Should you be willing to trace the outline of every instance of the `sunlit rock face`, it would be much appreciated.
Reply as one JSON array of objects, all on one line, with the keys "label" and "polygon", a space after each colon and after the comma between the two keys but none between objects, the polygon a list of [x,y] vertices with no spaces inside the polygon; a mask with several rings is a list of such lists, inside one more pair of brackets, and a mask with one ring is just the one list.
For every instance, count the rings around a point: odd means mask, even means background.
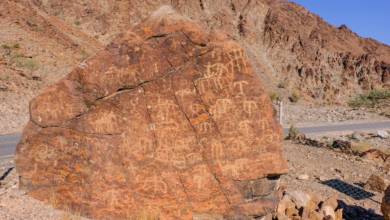
[{"label": "sunlit rock face", "polygon": [[261,216],[273,210],[278,200],[275,192],[277,177],[287,171],[287,165],[281,153],[281,129],[274,118],[271,103],[241,47],[222,33],[209,33],[196,23],[177,14],[168,7],[162,7],[149,18],[131,30],[121,34],[104,50],[81,64],[63,79],[47,89],[30,103],[30,121],[24,131],[22,140],[17,149],[16,163],[20,178],[20,186],[33,197],[67,210],[98,219],[135,219],[147,216],[163,219],[219,219]]}]

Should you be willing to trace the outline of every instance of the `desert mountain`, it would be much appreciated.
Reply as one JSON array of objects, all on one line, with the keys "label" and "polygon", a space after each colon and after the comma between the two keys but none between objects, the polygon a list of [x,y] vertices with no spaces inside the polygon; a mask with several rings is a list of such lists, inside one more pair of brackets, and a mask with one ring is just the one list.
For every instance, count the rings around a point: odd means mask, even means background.
[{"label": "desert mountain", "polygon": [[6,103],[7,109],[0,109],[0,115],[13,115],[19,119],[10,124],[8,119],[0,119],[2,129],[19,128],[27,119],[27,102],[42,88],[60,79],[78,63],[96,52],[109,43],[120,33],[128,30],[149,16],[151,12],[163,5],[170,5],[178,12],[200,22],[209,31],[222,31],[241,44],[250,58],[255,70],[261,77],[267,90],[276,91],[284,97],[297,93],[309,102],[324,101],[331,103],[344,103],[351,95],[375,88],[390,87],[390,47],[374,40],[361,38],[345,26],[333,27],[304,8],[288,1],[250,0],[245,1],[229,0],[157,0],[131,1],[109,0],[7,0],[0,3],[0,26],[3,33],[0,37],[1,49],[0,101]]}]

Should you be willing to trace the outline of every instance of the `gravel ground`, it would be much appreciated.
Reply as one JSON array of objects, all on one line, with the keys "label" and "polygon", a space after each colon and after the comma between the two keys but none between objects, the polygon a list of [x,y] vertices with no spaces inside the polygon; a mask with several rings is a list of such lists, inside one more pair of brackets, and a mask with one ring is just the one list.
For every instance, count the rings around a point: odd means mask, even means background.
[{"label": "gravel ground", "polygon": [[[384,173],[380,164],[357,157],[325,149],[296,144],[286,141],[284,149],[286,158],[288,159],[290,171],[287,175],[282,176],[281,185],[286,187],[288,191],[296,190],[300,190],[318,195],[321,199],[325,199],[334,194],[338,195],[341,203],[345,204],[348,210],[354,212],[359,212],[360,217],[355,219],[382,219],[380,215],[380,204],[384,193],[379,193],[366,190],[366,192],[373,193],[372,197],[359,199],[355,199],[349,195],[345,194],[322,183],[330,180],[342,182],[358,188],[367,181],[371,174],[382,174],[388,179],[388,174]],[[299,180],[299,175],[308,175],[308,180]]]}]

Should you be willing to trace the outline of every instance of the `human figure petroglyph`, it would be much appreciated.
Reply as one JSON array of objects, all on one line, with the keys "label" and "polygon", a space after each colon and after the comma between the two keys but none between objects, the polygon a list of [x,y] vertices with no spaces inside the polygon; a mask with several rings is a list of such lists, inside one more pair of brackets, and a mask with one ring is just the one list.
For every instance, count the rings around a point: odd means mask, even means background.
[{"label": "human figure petroglyph", "polygon": [[211,107],[211,114],[217,118],[221,117],[224,114],[228,113],[233,107],[234,102],[230,99],[224,98],[220,99],[217,99],[215,105]]},{"label": "human figure petroglyph", "polygon": [[175,95],[181,100],[185,98],[186,97],[190,97],[196,95],[196,93],[194,89],[186,88],[187,89],[182,89],[175,92]]},{"label": "human figure petroglyph", "polygon": [[172,114],[174,114],[177,110],[177,105],[173,102],[175,101],[171,100],[165,99],[164,101],[160,100],[160,101],[155,107],[156,112],[157,110],[157,119],[161,121],[168,121],[173,119]]},{"label": "human figure petroglyph", "polygon": [[246,100],[244,101],[243,102],[243,111],[249,115],[250,116],[257,111],[257,103],[254,101],[250,100]]},{"label": "human figure petroglyph", "polygon": [[215,50],[214,49],[211,53],[211,59],[214,60],[216,61],[214,62],[221,62],[222,55],[221,51]]},{"label": "human figure petroglyph", "polygon": [[211,150],[212,158],[217,160],[223,158],[224,158],[225,154],[224,152],[224,148],[221,142],[214,140],[211,144]]},{"label": "human figure petroglyph", "polygon": [[194,116],[199,114],[200,113],[205,111],[205,109],[203,105],[199,103],[193,103],[192,105],[191,103],[190,112],[191,116]]},{"label": "human figure petroglyph", "polygon": [[141,190],[140,190],[146,197],[150,197],[152,198],[164,195],[168,192],[168,186],[162,178],[156,175],[151,176],[153,177],[148,177],[148,175],[142,175],[137,176],[137,182],[141,183]]},{"label": "human figure petroglyph", "polygon": [[252,134],[254,132],[250,132],[253,130],[252,125],[250,120],[243,120],[238,123],[238,126],[239,130],[242,134],[247,136]]},{"label": "human figure petroglyph", "polygon": [[258,126],[259,124],[258,128],[259,127],[261,131],[266,131],[269,127],[269,121],[264,118],[260,118],[257,122]]},{"label": "human figure petroglyph", "polygon": [[244,90],[245,86],[249,84],[247,81],[243,81],[243,80],[241,81],[237,81],[233,82],[233,87],[236,92],[237,90],[239,91],[234,94],[237,96],[245,96],[245,94]]},{"label": "human figure petroglyph", "polygon": [[228,76],[229,71],[225,64],[221,63],[216,63],[210,64],[210,62],[208,62],[208,63],[206,66],[206,71],[203,75],[203,79],[216,77]]},{"label": "human figure petroglyph", "polygon": [[235,137],[233,138],[229,138],[227,142],[229,146],[229,150],[230,148],[231,152],[233,152],[240,153],[238,152],[245,151],[247,149],[248,149],[247,143],[241,139]]},{"label": "human figure petroglyph", "polygon": [[172,158],[171,161],[173,166],[178,169],[183,169],[187,168],[187,163],[186,159],[184,155],[180,156],[175,156],[175,158]]},{"label": "human figure petroglyph", "polygon": [[240,168],[239,170],[238,168],[235,164],[231,163],[224,163],[223,167],[223,171],[225,175],[232,177],[235,177],[239,175]]},{"label": "human figure petroglyph", "polygon": [[201,166],[197,166],[194,170],[192,181],[194,184],[197,190],[202,190],[205,186],[210,180],[210,174],[208,168],[204,165],[199,165]]},{"label": "human figure petroglyph", "polygon": [[222,121],[219,127],[220,127],[220,130],[222,133],[232,135],[237,132],[237,125],[235,121],[233,120],[224,120],[226,121]]},{"label": "human figure petroglyph", "polygon": [[146,155],[154,150],[155,148],[153,140],[150,138],[145,138],[141,137],[138,139],[139,147],[142,151],[143,154]]},{"label": "human figure petroglyph", "polygon": [[120,203],[120,199],[122,196],[119,192],[113,189],[109,189],[109,190],[104,192],[102,195],[102,196],[106,202],[110,207],[115,207],[119,205]]},{"label": "human figure petroglyph", "polygon": [[[228,83],[229,83],[227,78],[226,77],[222,77],[216,76],[217,77],[207,78],[200,78],[195,80],[195,83],[197,87],[199,92],[202,94],[209,92],[211,92],[208,90],[215,91],[219,91],[223,90]],[[227,85],[226,88],[228,89]]]},{"label": "human figure petroglyph", "polygon": [[231,72],[235,73],[240,72],[247,72],[247,64],[246,66],[244,51],[241,49],[236,49],[226,53],[226,54],[229,58],[229,65],[231,68]]},{"label": "human figure petroglyph", "polygon": [[268,129],[268,130],[264,132],[263,137],[263,139],[265,143],[269,143],[269,144],[273,143],[277,141],[279,141],[279,137],[275,135],[275,133],[270,129]]},{"label": "human figure petroglyph", "polygon": [[213,130],[213,125],[210,121],[207,121],[203,122],[195,126],[198,128],[198,132],[201,134],[204,134],[209,132]]},{"label": "human figure petroglyph", "polygon": [[49,159],[55,156],[55,152],[53,148],[54,147],[50,147],[46,144],[44,145],[40,145],[41,150],[38,152],[37,153],[37,158],[36,156],[37,160],[39,158],[40,160],[44,160]]}]

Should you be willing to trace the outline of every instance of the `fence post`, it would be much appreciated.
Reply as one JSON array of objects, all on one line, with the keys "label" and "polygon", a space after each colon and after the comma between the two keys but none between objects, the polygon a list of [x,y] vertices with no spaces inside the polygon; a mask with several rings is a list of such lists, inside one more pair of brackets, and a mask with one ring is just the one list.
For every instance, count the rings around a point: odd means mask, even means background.
[{"label": "fence post", "polygon": [[279,102],[279,123],[282,124],[283,116],[283,103],[281,99]]}]

